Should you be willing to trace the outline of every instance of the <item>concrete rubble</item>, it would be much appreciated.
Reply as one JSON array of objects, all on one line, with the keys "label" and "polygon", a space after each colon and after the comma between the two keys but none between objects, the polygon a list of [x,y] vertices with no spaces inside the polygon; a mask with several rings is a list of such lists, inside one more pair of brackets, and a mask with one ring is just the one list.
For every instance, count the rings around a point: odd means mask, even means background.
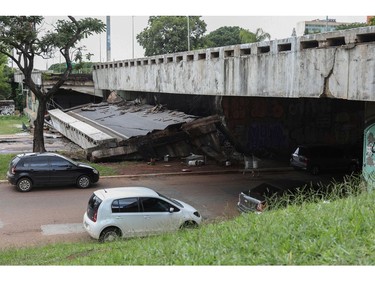
[{"label": "concrete rubble", "polygon": [[[111,95],[105,103],[87,105],[64,113],[58,110],[49,110],[54,128],[69,139],[86,150],[87,158],[93,162],[124,160],[139,160],[162,159],[166,156],[173,158],[180,158],[187,157],[192,154],[203,154],[220,163],[225,163],[227,157],[222,150],[218,135],[218,130],[221,120],[219,116],[215,115],[202,118],[186,114],[182,112],[171,110],[162,105],[147,105],[138,100],[132,101],[125,101],[115,95]],[[100,143],[92,139],[86,132],[99,131],[104,135],[109,136],[105,139],[101,138]],[[110,143],[106,143],[107,138]]]}]

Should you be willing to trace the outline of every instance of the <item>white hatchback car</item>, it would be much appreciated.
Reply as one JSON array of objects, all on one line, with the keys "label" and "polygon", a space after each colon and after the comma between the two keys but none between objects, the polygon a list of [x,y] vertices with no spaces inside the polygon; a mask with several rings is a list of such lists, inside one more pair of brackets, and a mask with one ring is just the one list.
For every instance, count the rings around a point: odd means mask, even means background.
[{"label": "white hatchback car", "polygon": [[83,218],[83,226],[90,236],[102,242],[114,240],[120,237],[126,237],[141,236],[171,231],[186,227],[194,227],[200,225],[202,218],[198,211],[190,205],[178,200],[169,198],[149,188],[143,187],[116,187],[118,188],[101,189],[94,192],[89,200],[87,208]]}]

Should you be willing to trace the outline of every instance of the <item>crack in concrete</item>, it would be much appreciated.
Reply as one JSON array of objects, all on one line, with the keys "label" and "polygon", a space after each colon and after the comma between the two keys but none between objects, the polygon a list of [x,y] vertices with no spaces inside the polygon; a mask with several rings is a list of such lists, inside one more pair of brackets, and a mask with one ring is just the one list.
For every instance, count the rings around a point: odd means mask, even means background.
[{"label": "crack in concrete", "polygon": [[326,77],[324,77],[323,92],[319,97],[321,98],[324,97],[334,97],[331,93],[329,89],[329,80],[331,76],[333,73],[334,68],[336,60],[336,54],[338,49],[336,48],[335,48],[333,56],[333,61],[332,66]]}]

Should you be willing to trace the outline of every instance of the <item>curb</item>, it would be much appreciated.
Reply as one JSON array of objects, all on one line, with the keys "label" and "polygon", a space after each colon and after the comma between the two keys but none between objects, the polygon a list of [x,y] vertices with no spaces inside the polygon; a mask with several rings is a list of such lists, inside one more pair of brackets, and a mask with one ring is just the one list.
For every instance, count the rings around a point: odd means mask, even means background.
[{"label": "curb", "polygon": [[[104,176],[100,176],[101,179],[122,178],[147,177],[166,176],[173,176],[196,175],[200,175],[223,174],[230,174],[239,173],[243,174],[248,173],[261,173],[282,172],[286,172],[291,171],[294,169],[290,167],[276,167],[274,168],[270,168],[248,169],[243,169],[223,170],[201,171],[192,171],[180,172],[160,173],[144,174],[122,175]],[[0,183],[8,183],[8,181],[6,180],[0,180]]]},{"label": "curb", "polygon": [[279,167],[277,168],[270,168],[250,169],[246,170],[242,169],[226,170],[222,170],[200,171],[179,172],[161,173],[144,174],[124,175],[102,176],[99,178],[122,178],[143,177],[167,176],[173,176],[196,175],[202,175],[219,174],[242,173],[240,174],[251,173],[255,173],[253,172],[260,173],[283,172],[292,171],[293,169],[289,167]]}]

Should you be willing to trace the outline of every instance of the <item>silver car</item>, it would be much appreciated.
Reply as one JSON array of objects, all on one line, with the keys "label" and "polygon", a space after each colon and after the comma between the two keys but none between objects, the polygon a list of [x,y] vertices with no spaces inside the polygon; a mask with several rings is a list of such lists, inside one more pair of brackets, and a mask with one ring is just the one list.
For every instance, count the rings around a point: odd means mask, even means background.
[{"label": "silver car", "polygon": [[263,212],[268,206],[269,202],[267,202],[268,199],[281,196],[287,192],[292,193],[296,191],[311,185],[311,183],[307,183],[302,181],[294,180],[277,180],[279,181],[264,182],[255,187],[251,189],[240,192],[237,207],[238,210],[243,213],[248,212]]},{"label": "silver car", "polygon": [[149,188],[143,187],[120,187],[116,188],[101,189],[94,192],[89,200],[87,208],[83,218],[83,226],[90,236],[102,242],[114,240],[120,237],[125,237],[142,236],[172,231],[187,227],[196,227],[201,223],[202,217],[196,209],[184,202],[174,199],[169,198]]}]

